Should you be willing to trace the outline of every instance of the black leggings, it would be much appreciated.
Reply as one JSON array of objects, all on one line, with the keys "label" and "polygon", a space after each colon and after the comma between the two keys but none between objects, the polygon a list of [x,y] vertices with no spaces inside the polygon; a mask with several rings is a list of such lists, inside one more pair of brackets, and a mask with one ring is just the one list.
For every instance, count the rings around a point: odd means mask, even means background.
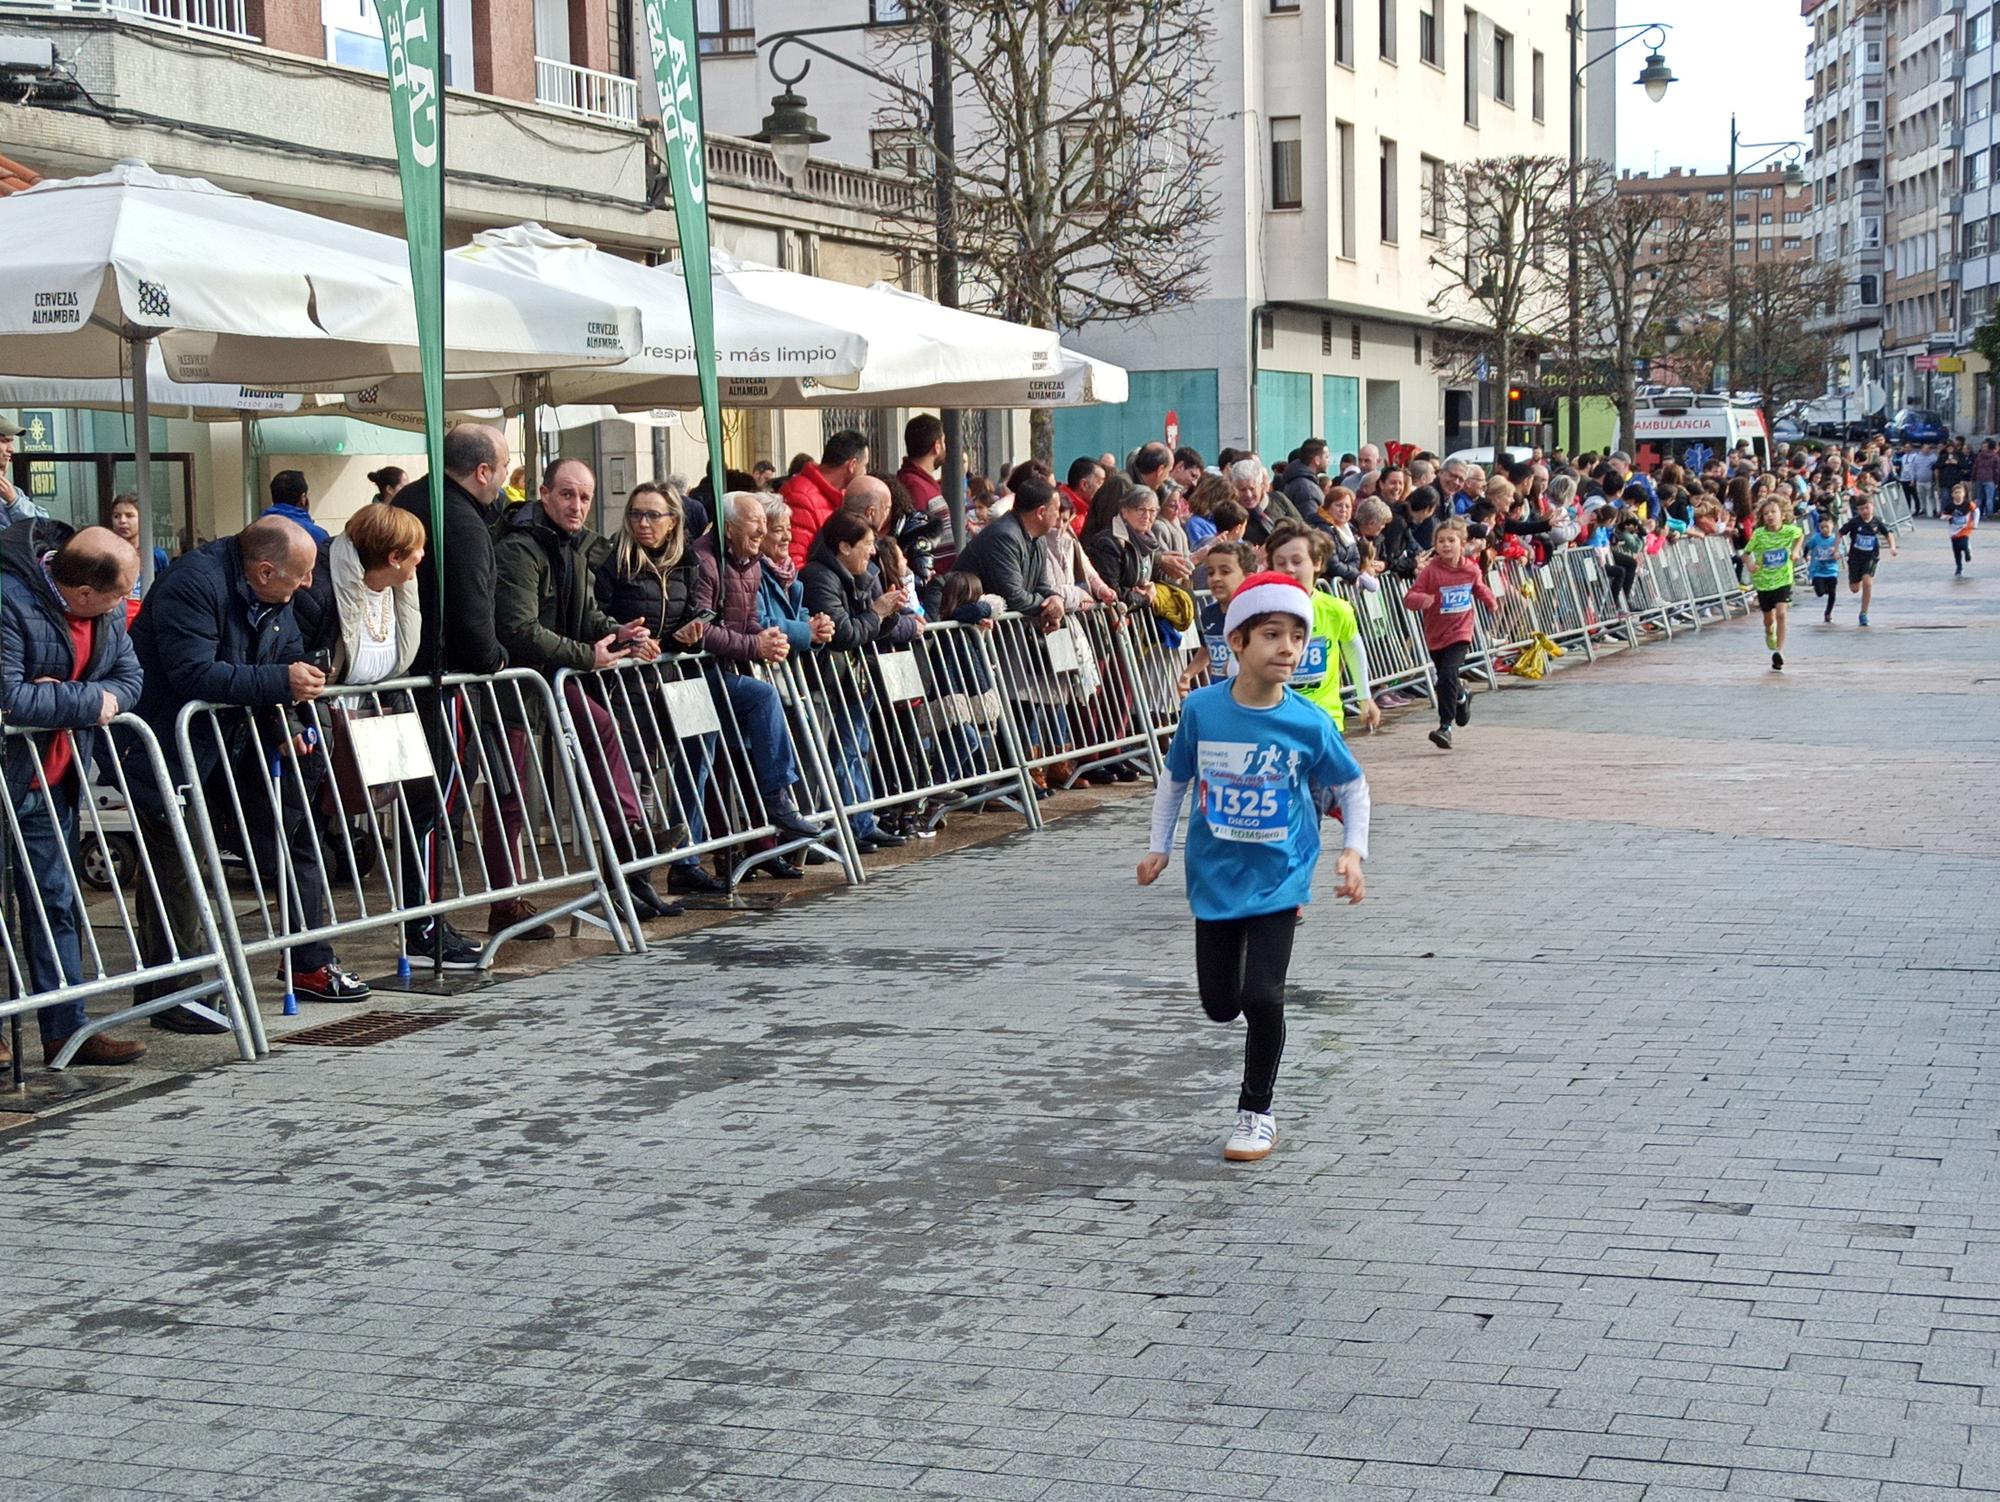
[{"label": "black leggings", "polygon": [[1228,920],[1196,920],[1195,945],[1198,990],[1204,1010],[1213,1021],[1229,1022],[1241,1015],[1246,1022],[1245,1067],[1237,1109],[1269,1113],[1285,1040],[1284,993],[1296,926],[1296,911],[1288,908],[1281,912]]},{"label": "black leggings", "polygon": [[1970,546],[1970,537],[1952,536],[1951,541],[1955,565],[1960,567],[1971,561]]},{"label": "black leggings", "polygon": [[1436,692],[1435,697],[1440,727],[1449,728],[1454,722],[1456,709],[1460,699],[1466,692],[1460,676],[1470,645],[1462,642],[1431,649],[1430,653],[1435,671]]},{"label": "black leggings", "polygon": [[1622,601],[1626,608],[1630,608],[1630,596],[1637,570],[1637,561],[1628,555],[1613,553],[1608,560],[1609,582],[1614,602]]}]

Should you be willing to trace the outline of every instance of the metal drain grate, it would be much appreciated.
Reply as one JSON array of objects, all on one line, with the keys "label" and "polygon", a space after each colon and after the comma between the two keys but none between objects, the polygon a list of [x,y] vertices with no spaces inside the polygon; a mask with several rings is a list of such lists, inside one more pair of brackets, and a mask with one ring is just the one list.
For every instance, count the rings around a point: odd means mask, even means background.
[{"label": "metal drain grate", "polygon": [[276,1041],[292,1045],[356,1048],[369,1046],[447,1023],[464,1015],[457,1011],[398,1012],[369,1011],[287,1035]]}]

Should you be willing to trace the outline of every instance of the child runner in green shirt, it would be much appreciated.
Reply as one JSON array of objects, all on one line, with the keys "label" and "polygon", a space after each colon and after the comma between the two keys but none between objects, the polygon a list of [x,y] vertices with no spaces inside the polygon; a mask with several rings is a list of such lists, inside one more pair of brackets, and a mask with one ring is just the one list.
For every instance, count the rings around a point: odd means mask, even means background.
[{"label": "child runner in green shirt", "polygon": [[1286,520],[1273,527],[1264,546],[1270,569],[1293,577],[1309,593],[1314,620],[1305,654],[1292,678],[1290,686],[1332,718],[1336,730],[1344,732],[1344,706],[1342,696],[1342,664],[1359,696],[1359,711],[1363,725],[1372,732],[1380,722],[1382,712],[1368,692],[1369,667],[1354,608],[1344,599],[1316,587],[1323,566],[1331,554],[1331,541],[1322,531]]},{"label": "child runner in green shirt", "polygon": [[1743,553],[1765,622],[1766,643],[1771,652],[1772,669],[1783,670],[1783,649],[1795,565],[1803,547],[1804,531],[1798,524],[1784,521],[1784,507],[1777,498],[1767,498],[1757,509],[1757,524]]}]

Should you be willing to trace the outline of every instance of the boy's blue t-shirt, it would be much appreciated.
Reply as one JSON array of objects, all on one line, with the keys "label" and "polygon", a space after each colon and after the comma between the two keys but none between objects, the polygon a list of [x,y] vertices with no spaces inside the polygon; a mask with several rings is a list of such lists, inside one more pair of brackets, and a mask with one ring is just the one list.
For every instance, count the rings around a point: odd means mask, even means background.
[{"label": "boy's blue t-shirt", "polygon": [[1807,545],[1808,578],[1837,577],[1839,572],[1839,541],[1837,536],[1823,536],[1815,532],[1809,537]]},{"label": "boy's blue t-shirt", "polygon": [[1277,706],[1259,710],[1237,703],[1227,683],[1201,688],[1188,697],[1166,760],[1172,778],[1194,784],[1195,804],[1190,813],[1184,853],[1188,898],[1196,919],[1233,920],[1292,909],[1311,901],[1314,868],[1319,855],[1319,812],[1312,792],[1360,780],[1362,772],[1327,715],[1290,688]]}]

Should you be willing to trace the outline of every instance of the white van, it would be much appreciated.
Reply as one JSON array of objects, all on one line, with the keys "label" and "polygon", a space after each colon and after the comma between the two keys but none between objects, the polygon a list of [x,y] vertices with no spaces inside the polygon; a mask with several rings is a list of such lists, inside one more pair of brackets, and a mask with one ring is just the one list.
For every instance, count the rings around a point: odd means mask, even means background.
[{"label": "white van", "polygon": [[1641,397],[1637,404],[1634,423],[1634,464],[1648,473],[1660,463],[1670,459],[1698,472],[1709,459],[1728,455],[1747,439],[1761,467],[1770,466],[1771,438],[1765,415],[1754,403],[1720,394],[1697,394],[1681,389]]}]

